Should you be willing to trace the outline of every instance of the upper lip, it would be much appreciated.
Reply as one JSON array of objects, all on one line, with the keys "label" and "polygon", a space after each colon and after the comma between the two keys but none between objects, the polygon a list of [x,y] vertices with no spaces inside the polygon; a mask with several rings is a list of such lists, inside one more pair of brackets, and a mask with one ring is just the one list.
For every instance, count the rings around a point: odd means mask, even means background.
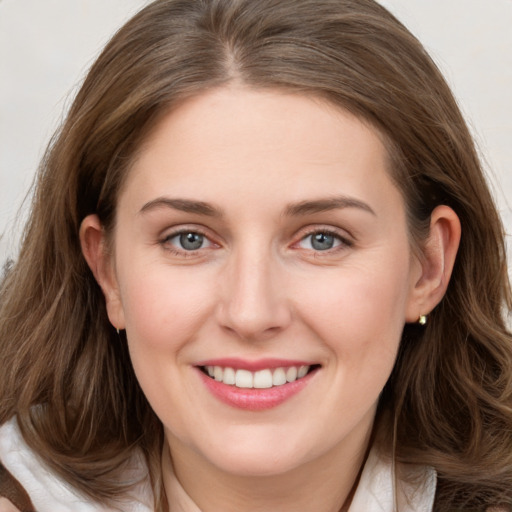
[{"label": "upper lip", "polygon": [[266,369],[284,368],[294,366],[298,367],[303,366],[311,366],[318,363],[309,361],[274,358],[267,358],[255,360],[247,360],[239,358],[217,358],[215,359],[210,359],[199,362],[195,365],[199,367],[208,366],[219,366],[224,368],[229,367],[235,369],[243,369],[253,372]]}]

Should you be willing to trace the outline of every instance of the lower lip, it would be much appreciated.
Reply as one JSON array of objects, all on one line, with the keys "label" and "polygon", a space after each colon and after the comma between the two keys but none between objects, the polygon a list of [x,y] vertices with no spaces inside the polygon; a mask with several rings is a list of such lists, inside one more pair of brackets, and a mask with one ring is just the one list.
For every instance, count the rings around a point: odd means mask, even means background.
[{"label": "lower lip", "polygon": [[217,381],[204,374],[199,368],[198,370],[199,374],[209,391],[222,402],[236,408],[251,411],[259,411],[273,408],[278,406],[296,395],[306,387],[317,370],[313,370],[304,377],[295,381],[283,385],[265,389],[245,388],[240,388]]}]

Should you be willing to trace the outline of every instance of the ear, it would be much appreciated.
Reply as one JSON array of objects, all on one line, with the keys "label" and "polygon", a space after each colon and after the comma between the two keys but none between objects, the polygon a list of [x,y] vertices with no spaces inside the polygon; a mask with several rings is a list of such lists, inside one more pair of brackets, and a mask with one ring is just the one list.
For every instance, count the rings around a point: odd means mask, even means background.
[{"label": "ear", "polygon": [[115,328],[120,329],[125,329],[125,324],[124,313],[118,285],[115,273],[115,269],[113,257],[108,250],[104,230],[97,215],[89,215],[82,221],[79,234],[82,252],[95,278],[102,290],[106,301],[107,313],[110,321]]},{"label": "ear", "polygon": [[429,237],[421,248],[421,253],[417,259],[418,271],[415,275],[405,321],[413,323],[417,322],[421,315],[428,315],[442,299],[446,292],[452,272],[456,257],[461,235],[461,228],[459,219],[455,212],[448,206],[442,205],[435,208],[431,216]]}]

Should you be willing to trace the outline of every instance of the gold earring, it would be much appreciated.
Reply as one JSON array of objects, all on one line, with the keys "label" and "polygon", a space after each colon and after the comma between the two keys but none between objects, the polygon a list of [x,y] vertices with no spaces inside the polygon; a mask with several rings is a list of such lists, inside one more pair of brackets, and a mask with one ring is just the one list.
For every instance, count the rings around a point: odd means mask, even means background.
[{"label": "gold earring", "polygon": [[420,315],[419,320],[418,318],[418,323],[423,326],[426,325],[427,321],[427,315]]}]

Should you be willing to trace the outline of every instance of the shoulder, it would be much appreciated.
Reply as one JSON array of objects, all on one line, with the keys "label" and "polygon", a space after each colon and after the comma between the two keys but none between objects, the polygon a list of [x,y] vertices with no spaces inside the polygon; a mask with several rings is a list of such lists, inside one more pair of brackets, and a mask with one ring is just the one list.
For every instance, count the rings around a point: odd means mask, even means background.
[{"label": "shoulder", "polygon": [[0,512],[7,510],[23,510],[23,512],[34,512],[34,507],[29,496],[23,487],[4,466],[0,460]]},{"label": "shoulder", "polygon": [[0,427],[0,512],[9,511],[16,511],[20,509],[24,511],[34,510],[34,507],[25,489],[20,483],[5,466],[2,461],[6,458],[11,448],[10,444],[14,440],[11,431],[16,427],[10,422]]},{"label": "shoulder", "polygon": [[[59,481],[25,442],[18,426],[16,418],[12,418],[0,427],[0,451],[1,495],[25,510],[25,502],[30,503],[34,500],[39,510],[38,501],[47,501],[49,507],[54,502],[53,498],[58,487],[64,488],[65,484]],[[11,506],[9,501],[2,506]]]},{"label": "shoulder", "polygon": [[[14,417],[0,427],[0,460],[6,470],[27,494],[38,512],[53,512],[57,510],[61,512],[108,512],[115,509],[107,508],[85,497],[49,468],[44,462],[25,442]],[[123,503],[122,510],[126,512],[149,512],[152,498],[145,485],[143,491],[136,492],[137,498],[132,497]],[[140,457],[134,457],[134,465],[138,466],[138,474],[144,474],[145,469],[140,464]],[[7,502],[4,507],[6,512],[10,512],[10,508],[5,508],[12,505]],[[4,511],[1,507],[0,512]]]}]

